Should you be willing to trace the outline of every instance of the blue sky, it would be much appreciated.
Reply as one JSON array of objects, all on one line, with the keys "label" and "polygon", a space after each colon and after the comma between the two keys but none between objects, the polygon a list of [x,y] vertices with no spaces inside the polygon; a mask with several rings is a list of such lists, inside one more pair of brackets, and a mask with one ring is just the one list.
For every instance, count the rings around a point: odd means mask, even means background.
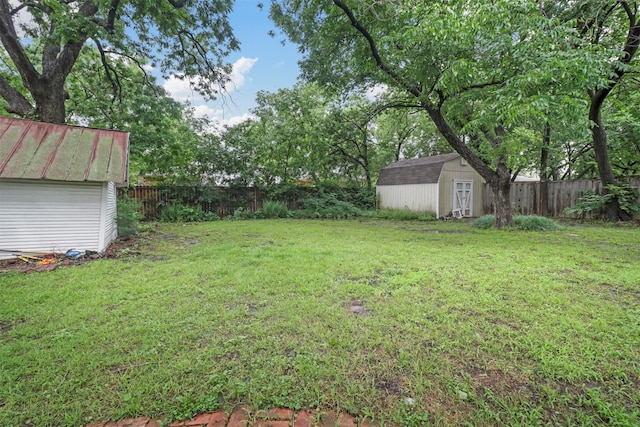
[{"label": "blue sky", "polygon": [[[255,94],[261,90],[274,92],[281,88],[290,88],[295,84],[299,71],[297,63],[301,56],[298,52],[296,46],[288,42],[283,46],[280,42],[285,38],[276,29],[268,17],[268,2],[265,2],[265,8],[259,9],[256,0],[236,0],[233,12],[230,16],[230,22],[241,45],[241,50],[231,55],[228,59],[234,66],[232,77],[233,84],[228,95],[216,101],[206,102],[188,87],[188,83],[174,79],[169,79],[164,82],[164,86],[174,98],[180,101],[189,101],[196,109],[196,113],[205,115],[224,124],[235,124],[249,117],[249,109],[255,106]],[[276,36],[271,38],[268,34],[270,30],[276,31]]]}]

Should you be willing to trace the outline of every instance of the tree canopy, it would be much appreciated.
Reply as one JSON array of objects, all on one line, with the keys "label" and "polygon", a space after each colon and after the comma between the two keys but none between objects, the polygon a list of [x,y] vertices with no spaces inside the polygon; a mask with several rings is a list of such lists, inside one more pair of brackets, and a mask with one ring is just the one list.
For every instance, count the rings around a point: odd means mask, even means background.
[{"label": "tree canopy", "polygon": [[366,2],[345,0],[297,2],[273,0],[271,17],[300,48],[305,55],[302,64],[304,78],[347,90],[359,86],[386,85],[405,96],[397,104],[424,110],[448,143],[479,172],[493,189],[497,226],[512,225],[509,195],[509,183],[522,149],[519,139],[513,137],[515,128],[532,117],[545,118],[560,103],[572,98],[575,93],[595,85],[607,63],[587,49],[571,49],[570,45],[581,42],[574,23],[541,13],[539,2],[530,0],[478,2],[455,0],[433,2],[417,1],[386,1]]},{"label": "tree canopy", "polygon": [[0,95],[6,102],[6,112],[45,121],[62,123],[66,120],[65,103],[69,96],[65,84],[87,43],[91,42],[99,52],[106,80],[110,82],[114,93],[119,93],[120,81],[112,59],[123,56],[136,64],[148,58],[151,66],[158,67],[165,77],[173,73],[176,77],[189,80],[198,91],[208,96],[214,96],[224,90],[229,69],[223,60],[232,51],[240,47],[226,18],[232,7],[232,0],[161,0],[154,2],[143,0],[50,0],[18,1],[0,0],[0,40],[6,52],[5,63],[0,69]]}]

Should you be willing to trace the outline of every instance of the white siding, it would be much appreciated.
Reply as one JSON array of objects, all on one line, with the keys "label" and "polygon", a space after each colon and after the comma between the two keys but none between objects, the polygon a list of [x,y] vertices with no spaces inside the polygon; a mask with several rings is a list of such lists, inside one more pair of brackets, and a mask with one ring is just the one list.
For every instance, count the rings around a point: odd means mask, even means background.
[{"label": "white siding", "polygon": [[[100,225],[103,183],[77,183],[46,181],[13,180],[0,180],[0,249],[7,250],[40,251],[49,251],[64,252],[69,249],[74,248],[81,250],[104,250],[100,246]],[[11,253],[1,251],[0,258],[12,257]]]},{"label": "white siding", "polygon": [[117,199],[116,186],[114,182],[107,183],[104,183],[102,189],[101,220],[99,250],[104,250],[117,236]]},{"label": "white siding", "polygon": [[377,192],[380,202],[380,207],[384,209],[408,209],[418,212],[424,212],[428,211],[437,213],[438,209],[438,183],[431,184],[386,185],[381,186],[377,186]]}]

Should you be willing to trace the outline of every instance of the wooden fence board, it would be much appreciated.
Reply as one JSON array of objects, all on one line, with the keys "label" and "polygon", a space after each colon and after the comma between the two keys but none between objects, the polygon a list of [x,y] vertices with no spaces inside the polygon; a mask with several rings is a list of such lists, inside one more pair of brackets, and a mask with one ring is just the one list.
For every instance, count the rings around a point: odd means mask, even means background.
[{"label": "wooden fence board", "polygon": [[[214,212],[222,218],[233,214],[239,208],[255,211],[263,207],[264,201],[268,199],[268,191],[251,187],[230,189],[226,187],[214,187],[214,200],[193,202],[184,202],[188,205],[198,205],[206,212]],[[150,186],[136,186],[127,188],[121,188],[118,193],[120,197],[126,196],[141,202],[141,210],[145,220],[152,220],[157,218],[163,206],[173,201],[180,201],[181,195],[172,196],[166,188]],[[289,209],[298,209],[298,200],[287,200]],[[184,187],[191,192],[202,188],[192,187]],[[172,188],[174,194],[179,187]]]},{"label": "wooden fence board", "polygon": [[[544,215],[541,203],[541,182],[518,182],[512,183],[510,193],[512,205],[514,213],[525,215],[540,215],[560,218],[572,216],[564,213],[564,209],[574,206],[586,191],[591,191],[599,193],[603,190],[600,180],[594,179],[582,180],[550,181],[547,184],[548,204],[548,213]],[[493,193],[489,185],[484,184],[484,214],[493,213]],[[640,177],[628,177],[627,181],[636,191],[640,189]],[[585,218],[592,218],[588,213]]]}]

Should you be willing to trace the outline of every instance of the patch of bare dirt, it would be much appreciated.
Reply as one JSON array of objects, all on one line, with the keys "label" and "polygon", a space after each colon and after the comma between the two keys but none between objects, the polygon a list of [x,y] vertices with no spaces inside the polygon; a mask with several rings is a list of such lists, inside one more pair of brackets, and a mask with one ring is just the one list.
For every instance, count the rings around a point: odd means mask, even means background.
[{"label": "patch of bare dirt", "polygon": [[126,256],[140,254],[139,248],[140,240],[139,236],[125,240],[118,240],[113,242],[104,252],[100,253],[93,251],[86,251],[77,256],[73,257],[58,253],[54,253],[38,255],[26,254],[12,259],[0,260],[0,272],[20,272],[27,273],[52,271],[60,267],[67,266],[79,265],[99,259],[109,259],[118,258],[126,254]]}]

